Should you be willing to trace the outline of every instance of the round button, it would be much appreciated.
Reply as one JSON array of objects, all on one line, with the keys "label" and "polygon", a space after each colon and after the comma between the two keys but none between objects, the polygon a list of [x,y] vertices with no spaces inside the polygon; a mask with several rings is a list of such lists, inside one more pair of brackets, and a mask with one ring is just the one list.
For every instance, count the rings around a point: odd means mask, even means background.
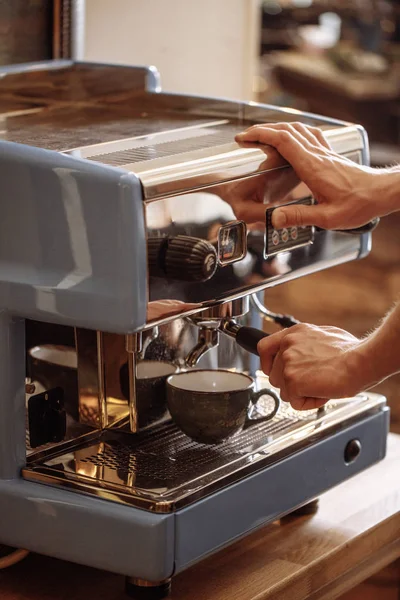
[{"label": "round button", "polygon": [[350,441],[349,441],[345,448],[344,457],[346,464],[348,464],[352,463],[357,459],[361,452],[361,444],[359,440],[358,439],[354,439]]},{"label": "round button", "polygon": [[279,239],[279,232],[275,230],[274,230],[272,234],[272,242],[274,246],[276,246],[278,245],[280,240]]},{"label": "round button", "polygon": [[297,227],[292,227],[290,231],[290,235],[292,240],[297,240],[298,236],[298,232]]},{"label": "round button", "polygon": [[284,228],[281,233],[281,235],[283,243],[284,243],[288,242],[289,238],[289,233],[287,229],[285,228]]}]

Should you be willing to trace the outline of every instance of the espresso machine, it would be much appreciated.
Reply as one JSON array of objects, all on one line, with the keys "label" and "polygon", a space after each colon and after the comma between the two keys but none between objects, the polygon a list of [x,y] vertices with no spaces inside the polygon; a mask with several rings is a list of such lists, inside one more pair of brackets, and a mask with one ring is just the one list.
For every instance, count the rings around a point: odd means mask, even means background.
[{"label": "espresso machine", "polygon": [[[0,169],[1,206],[0,235],[1,358],[0,365],[0,512],[0,543],[126,575],[128,592],[139,597],[162,597],[168,594],[172,576],[262,526],[311,503],[325,491],[384,458],[389,417],[384,396],[367,392],[353,398],[332,400],[320,411],[297,412],[283,402],[272,419],[251,424],[219,444],[200,444],[184,434],[169,415],[165,392],[166,380],[169,375],[198,368],[250,374],[257,389],[271,386],[259,367],[259,358],[239,345],[235,338],[244,326],[262,330],[265,319],[286,327],[296,323],[295,318],[268,311],[268,288],[365,256],[371,251],[371,226],[347,232],[318,230],[311,227],[277,231],[270,225],[272,208],[285,203],[313,203],[311,195],[282,157],[270,147],[236,144],[233,136],[254,123],[296,121],[320,127],[335,151],[360,164],[368,164],[368,140],[362,127],[291,110],[258,104],[162,93],[156,69],[58,61],[5,68],[0,79],[1,140]],[[255,408],[259,416],[270,409],[267,396]]]}]

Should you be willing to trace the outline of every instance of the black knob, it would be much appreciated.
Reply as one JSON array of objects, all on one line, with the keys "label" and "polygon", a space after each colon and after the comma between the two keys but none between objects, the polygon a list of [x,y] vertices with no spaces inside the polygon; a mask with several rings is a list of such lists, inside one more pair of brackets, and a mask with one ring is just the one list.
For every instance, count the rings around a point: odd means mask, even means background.
[{"label": "black knob", "polygon": [[354,439],[347,443],[344,454],[344,458],[347,465],[348,464],[352,463],[357,459],[361,452],[362,447],[360,442],[358,439]]},{"label": "black knob", "polygon": [[149,274],[152,276],[161,276],[176,280],[187,281],[205,282],[213,276],[217,268],[217,255],[214,247],[208,242],[202,239],[189,236],[179,235],[179,236],[159,238],[148,238],[148,256]]},{"label": "black knob", "polygon": [[127,595],[136,600],[161,600],[166,598],[169,596],[171,589],[171,581],[168,581],[152,585],[147,582],[142,582],[143,585],[137,584],[128,577],[126,579],[125,590]]}]

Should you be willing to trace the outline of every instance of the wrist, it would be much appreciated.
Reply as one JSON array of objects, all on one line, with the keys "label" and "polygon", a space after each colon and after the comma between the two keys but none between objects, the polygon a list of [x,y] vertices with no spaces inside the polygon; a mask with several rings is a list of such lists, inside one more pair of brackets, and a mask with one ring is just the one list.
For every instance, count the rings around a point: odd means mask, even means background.
[{"label": "wrist", "polygon": [[373,350],[365,345],[365,340],[361,340],[345,353],[345,359],[347,378],[347,386],[349,389],[349,396],[353,396],[367,389],[373,385],[371,382],[372,376],[373,354]]},{"label": "wrist", "polygon": [[379,211],[379,216],[384,216],[400,210],[400,167],[394,167],[390,169],[376,170],[374,177],[373,193],[377,201],[376,205]]},{"label": "wrist", "polygon": [[359,391],[366,390],[376,385],[391,375],[397,370],[395,364],[392,364],[393,357],[389,347],[380,338],[379,332],[376,332],[360,342],[354,350],[354,372],[359,389]]}]

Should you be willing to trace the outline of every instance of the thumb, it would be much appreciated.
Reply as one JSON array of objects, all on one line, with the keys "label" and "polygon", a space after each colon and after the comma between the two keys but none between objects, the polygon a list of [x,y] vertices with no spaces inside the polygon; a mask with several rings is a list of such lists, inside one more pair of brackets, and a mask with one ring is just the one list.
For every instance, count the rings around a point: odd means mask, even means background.
[{"label": "thumb", "polygon": [[322,227],[325,222],[326,224],[326,208],[322,205],[317,205],[309,206],[296,204],[275,209],[272,214],[272,225],[277,229],[281,229],[285,227],[302,226],[307,226],[312,225]]}]

